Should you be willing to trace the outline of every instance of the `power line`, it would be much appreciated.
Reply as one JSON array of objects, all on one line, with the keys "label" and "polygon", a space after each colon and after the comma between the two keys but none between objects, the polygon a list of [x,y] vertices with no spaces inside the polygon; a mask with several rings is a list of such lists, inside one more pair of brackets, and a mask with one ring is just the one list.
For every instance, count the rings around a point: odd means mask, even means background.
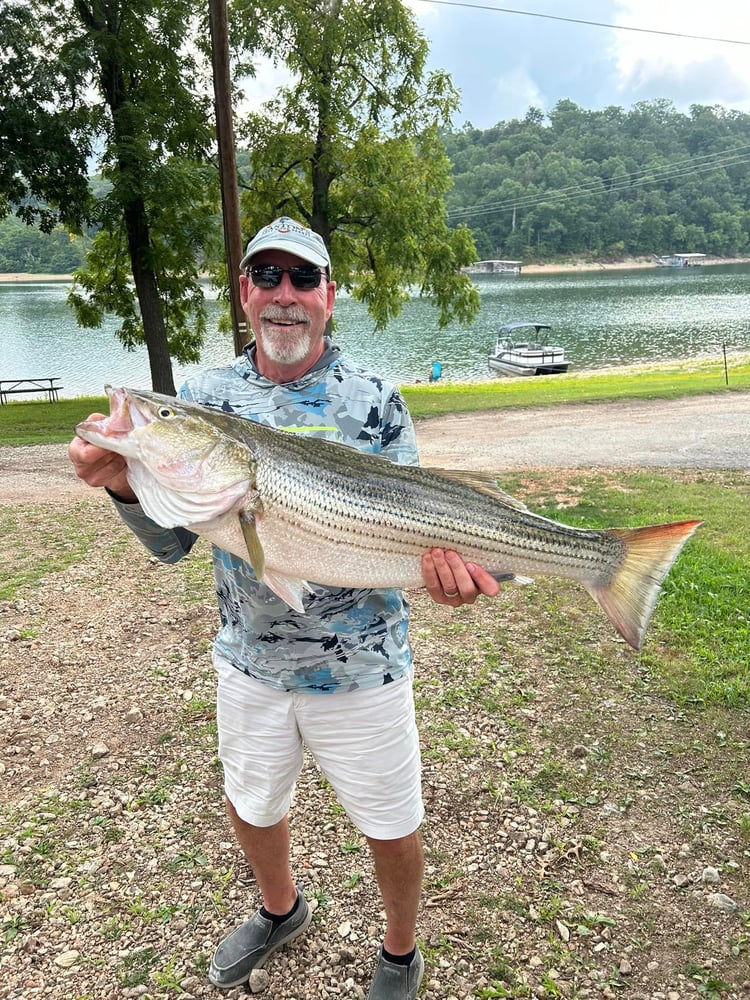
[{"label": "power line", "polygon": [[715,168],[747,163],[750,158],[744,151],[750,149],[750,144],[743,144],[719,154],[705,154],[662,168],[644,168],[618,180],[606,187],[602,178],[596,178],[583,184],[570,186],[553,191],[541,191],[532,195],[479,206],[473,209],[459,208],[446,213],[450,220],[456,222],[479,216],[499,214],[514,209],[530,208],[543,201],[565,202],[578,199],[593,194],[607,194],[637,188],[647,184],[663,182],[693,173],[702,173]]},{"label": "power line", "polygon": [[491,6],[485,4],[464,2],[464,0],[421,0],[433,4],[483,10],[520,15],[589,26],[657,35],[683,39],[750,46],[750,40],[732,39],[645,28],[623,25],[618,25],[588,20],[514,9]]},{"label": "power line", "polygon": [[[569,197],[579,197],[589,193],[601,193],[618,188],[625,188],[639,186],[644,183],[663,182],[694,172],[703,172],[718,166],[722,167],[747,162],[748,157],[742,153],[750,148],[750,144],[741,144],[723,153],[713,154],[704,154],[662,167],[655,166],[628,173],[627,178],[622,178],[608,188],[603,187],[604,181],[600,178],[595,178],[590,181],[547,192],[541,192],[526,197],[509,199],[505,201],[486,204],[478,207],[479,212],[503,211],[514,207],[527,207],[544,198],[552,198],[563,200]],[[448,212],[452,216],[472,216],[477,213],[477,209],[459,208]]]}]

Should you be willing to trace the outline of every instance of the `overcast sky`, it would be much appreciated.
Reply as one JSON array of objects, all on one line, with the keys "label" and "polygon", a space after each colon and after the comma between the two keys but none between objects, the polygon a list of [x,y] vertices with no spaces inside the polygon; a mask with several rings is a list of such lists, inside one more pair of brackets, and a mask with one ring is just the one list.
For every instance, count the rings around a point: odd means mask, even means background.
[{"label": "overcast sky", "polygon": [[[458,127],[467,121],[480,128],[487,128],[501,120],[523,117],[531,104],[548,112],[559,99],[567,98],[589,110],[615,105],[630,109],[637,101],[670,98],[679,110],[687,112],[691,104],[718,104],[750,113],[750,3],[746,0],[510,0],[465,0],[478,7],[439,4],[429,0],[408,0],[420,26],[430,43],[430,66],[448,71],[462,96],[462,109],[453,121]],[[703,41],[561,21],[548,18],[491,10],[488,6],[621,26],[744,41],[745,45]]]}]

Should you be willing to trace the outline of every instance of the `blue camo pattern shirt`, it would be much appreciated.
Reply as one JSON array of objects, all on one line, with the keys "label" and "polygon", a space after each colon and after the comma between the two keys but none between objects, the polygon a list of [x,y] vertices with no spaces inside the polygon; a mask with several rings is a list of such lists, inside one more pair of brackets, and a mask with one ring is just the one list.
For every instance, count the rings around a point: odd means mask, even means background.
[{"label": "blue camo pattern shirt", "polygon": [[[214,651],[250,676],[279,690],[327,693],[379,686],[411,673],[412,657],[408,637],[409,606],[402,591],[394,589],[349,589],[324,587],[311,581],[313,593],[304,595],[305,615],[300,615],[256,579],[249,563],[214,546],[213,563],[221,626],[214,643]],[[315,367],[297,382],[274,384],[256,371],[252,346],[229,366],[208,370],[188,380],[179,393],[182,398],[217,407],[270,426],[326,437],[403,464],[419,464],[412,419],[396,386],[346,361],[337,347],[326,341],[326,351]],[[148,518],[137,504],[115,503],[122,518],[149,550],[163,562],[176,562],[190,551],[197,536],[184,529],[163,529]]]}]

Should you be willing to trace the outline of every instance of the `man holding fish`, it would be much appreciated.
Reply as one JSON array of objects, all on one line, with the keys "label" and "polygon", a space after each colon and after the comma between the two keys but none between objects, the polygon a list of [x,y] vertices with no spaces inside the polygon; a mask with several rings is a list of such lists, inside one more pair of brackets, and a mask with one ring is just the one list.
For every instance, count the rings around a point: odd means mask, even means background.
[{"label": "man holding fish", "polygon": [[[219,753],[224,769],[228,813],[263,896],[261,909],[220,942],[208,970],[211,983],[226,990],[242,983],[277,949],[308,929],[312,913],[290,870],[290,836],[287,815],[306,744],[350,817],[369,842],[387,921],[368,1000],[415,1000],[424,969],[415,934],[423,871],[419,745],[411,688],[412,660],[408,637],[408,605],[401,590],[309,585],[294,590],[282,574],[265,571],[254,531],[243,526],[250,554],[249,561],[216,543],[212,555],[222,624],[212,653],[218,676],[217,703]],[[189,379],[179,397],[300,435],[327,438],[405,465],[419,464],[413,426],[398,387],[348,362],[324,334],[336,297],[328,251],[317,233],[284,216],[262,229],[250,242],[241,264],[241,300],[256,340],[232,364]],[[91,486],[107,488],[124,522],[163,561],[174,562],[189,552],[198,535],[183,527],[162,528],[160,523],[187,524],[189,520],[148,517],[139,503],[137,467],[120,454],[76,436],[68,451],[77,475]],[[433,547],[424,552],[420,565],[424,585],[435,602],[456,606],[499,592],[496,577],[449,549]],[[109,419],[95,413],[81,427],[108,420],[112,436],[119,419],[114,407]]]}]

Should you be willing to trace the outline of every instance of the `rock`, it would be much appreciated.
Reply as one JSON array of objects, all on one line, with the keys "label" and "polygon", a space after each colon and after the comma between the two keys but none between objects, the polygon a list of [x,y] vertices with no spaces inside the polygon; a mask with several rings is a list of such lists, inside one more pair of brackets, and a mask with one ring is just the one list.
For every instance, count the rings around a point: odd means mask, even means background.
[{"label": "rock", "polygon": [[718,909],[727,914],[734,914],[739,910],[739,906],[732,898],[725,894],[721,893],[711,893],[708,897],[708,904],[712,907]]},{"label": "rock", "polygon": [[352,928],[351,922],[347,920],[338,925],[337,931],[339,935],[343,938],[347,938],[351,934]]},{"label": "rock", "polygon": [[626,958],[621,958],[619,965],[619,973],[622,975],[631,975],[633,971],[632,963]]},{"label": "rock", "polygon": [[254,969],[250,975],[248,985],[251,994],[258,994],[264,992],[268,987],[270,980],[269,973],[264,969]]},{"label": "rock", "polygon": [[566,924],[561,921],[557,920],[554,922],[560,937],[565,943],[569,942],[570,938],[570,931]]},{"label": "rock", "polygon": [[109,755],[110,751],[106,744],[100,742],[93,745],[90,750],[92,758],[96,760],[101,759]]},{"label": "rock", "polygon": [[67,889],[72,883],[73,879],[70,877],[64,876],[66,877],[58,877],[52,880],[49,884],[49,888],[54,890]]},{"label": "rock", "polygon": [[80,953],[76,950],[68,950],[63,952],[54,959],[55,964],[63,968],[69,968],[76,964],[80,957]]},{"label": "rock", "polygon": [[701,881],[704,883],[718,883],[720,880],[720,873],[716,868],[708,866],[702,871]]}]

